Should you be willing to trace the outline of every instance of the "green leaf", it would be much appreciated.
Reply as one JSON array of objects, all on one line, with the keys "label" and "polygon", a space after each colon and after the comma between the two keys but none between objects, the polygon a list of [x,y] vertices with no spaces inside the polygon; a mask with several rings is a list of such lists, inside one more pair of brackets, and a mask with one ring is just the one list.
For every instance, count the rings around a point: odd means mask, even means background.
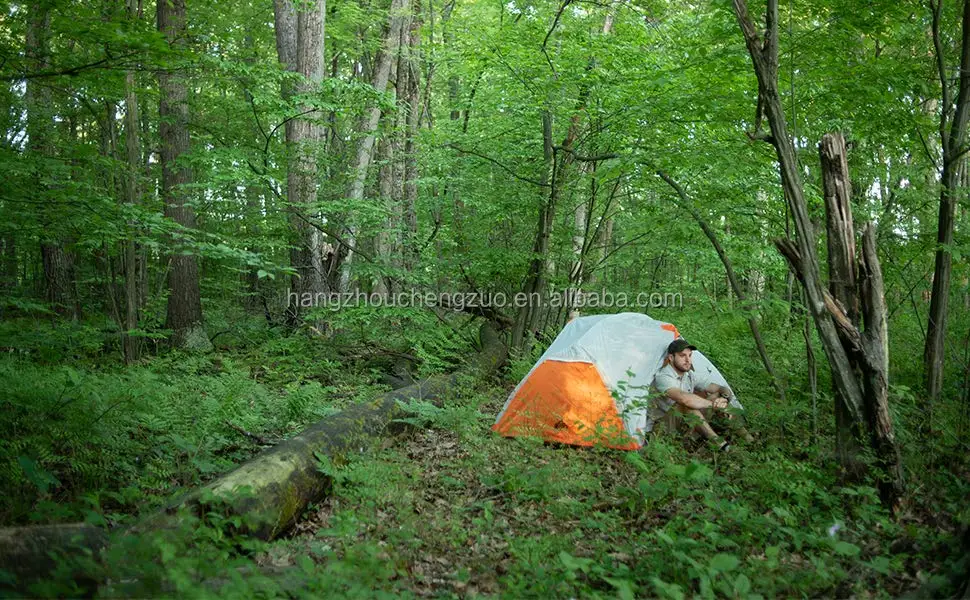
[{"label": "green leaf", "polygon": [[310,575],[314,574],[315,570],[315,563],[310,557],[305,555],[301,555],[297,560],[299,566],[304,573]]},{"label": "green leaf", "polygon": [[108,523],[101,514],[95,511],[91,510],[87,510],[85,514],[85,518],[84,520],[86,524],[98,527],[107,527]]},{"label": "green leaf", "polygon": [[861,550],[859,547],[851,543],[843,541],[839,541],[834,544],[834,549],[837,554],[845,556],[855,556],[859,554]]},{"label": "green leaf", "polygon": [[588,574],[590,566],[594,561],[590,559],[575,557],[564,551],[560,551],[559,558],[568,571],[581,571]]},{"label": "green leaf", "polygon": [[163,564],[167,564],[176,557],[176,547],[172,544],[168,542],[162,541],[159,544],[159,549],[161,553],[161,560]]},{"label": "green leaf", "polygon": [[891,561],[888,557],[882,556],[877,556],[870,561],[864,564],[879,573],[886,575],[891,575]]},{"label": "green leaf", "polygon": [[51,486],[55,487],[60,486],[61,482],[53,475],[39,465],[37,461],[27,456],[19,456],[18,461],[28,481],[34,485],[42,494],[46,494]]},{"label": "green leaf", "polygon": [[610,584],[616,589],[618,597],[622,600],[633,600],[635,597],[634,587],[631,581],[624,579],[609,577],[604,577],[604,580]]},{"label": "green leaf", "polygon": [[733,588],[736,596],[741,597],[746,597],[749,593],[751,588],[751,584],[749,579],[746,575],[742,573],[735,579]]},{"label": "green leaf", "polygon": [[672,546],[675,545],[673,538],[665,532],[661,530],[655,532],[656,537],[665,543]]},{"label": "green leaf", "polygon": [[709,567],[716,572],[725,572],[733,570],[738,567],[740,560],[735,556],[730,554],[720,553],[712,558]]},{"label": "green leaf", "polygon": [[685,596],[682,587],[673,583],[667,583],[656,577],[652,577],[651,581],[655,588],[659,597],[666,598],[673,600],[683,600]]},{"label": "green leaf", "polygon": [[685,475],[688,479],[700,482],[708,480],[714,472],[710,468],[696,461],[692,461],[686,468]]}]

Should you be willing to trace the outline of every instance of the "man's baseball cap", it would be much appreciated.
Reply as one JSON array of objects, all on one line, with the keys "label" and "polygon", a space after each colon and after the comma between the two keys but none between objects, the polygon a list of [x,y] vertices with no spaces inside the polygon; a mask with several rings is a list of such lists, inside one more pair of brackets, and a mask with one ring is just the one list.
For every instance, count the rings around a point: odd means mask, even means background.
[{"label": "man's baseball cap", "polygon": [[675,354],[681,352],[686,349],[697,350],[695,346],[689,344],[686,340],[682,338],[678,338],[669,344],[667,351],[668,354]]}]

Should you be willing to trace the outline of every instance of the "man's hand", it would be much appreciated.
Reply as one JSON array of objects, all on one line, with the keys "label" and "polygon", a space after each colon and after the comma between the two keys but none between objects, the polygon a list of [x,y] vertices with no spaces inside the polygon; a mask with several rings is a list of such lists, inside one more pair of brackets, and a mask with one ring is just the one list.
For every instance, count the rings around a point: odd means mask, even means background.
[{"label": "man's hand", "polygon": [[720,396],[715,398],[711,401],[711,405],[713,409],[717,410],[721,410],[727,408],[729,401],[722,396]]}]

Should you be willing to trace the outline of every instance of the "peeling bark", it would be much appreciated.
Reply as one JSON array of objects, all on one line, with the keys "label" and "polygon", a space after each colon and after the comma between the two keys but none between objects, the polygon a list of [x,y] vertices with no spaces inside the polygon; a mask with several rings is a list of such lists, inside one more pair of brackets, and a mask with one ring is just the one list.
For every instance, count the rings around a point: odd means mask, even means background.
[{"label": "peeling bark", "polygon": [[[886,345],[885,315],[882,282],[873,239],[871,252],[864,250],[863,263],[871,280],[856,289],[863,303],[868,303],[871,312],[865,315],[865,335],[853,324],[845,309],[824,286],[820,270],[814,227],[810,220],[794,146],[789,136],[785,113],[778,89],[778,0],[767,0],[763,36],[752,20],[745,0],[733,0],[734,11],[752,61],[759,87],[759,104],[769,123],[771,135],[756,130],[751,139],[769,141],[775,149],[785,198],[795,226],[796,240],[778,239],[775,244],[802,285],[807,297],[807,302],[830,366],[838,405],[847,410],[853,423],[870,429],[868,442],[876,453],[882,470],[880,488],[883,503],[891,510],[898,510],[903,490],[902,474],[885,398],[880,380],[888,377],[888,371],[882,369],[881,348]],[[842,183],[844,193],[850,190],[847,168],[843,173],[844,160],[824,163]],[[832,144],[844,147],[842,136],[830,134],[832,138],[822,143],[821,150]],[[848,238],[846,232],[830,231],[830,235]],[[852,211],[845,210],[843,217],[848,222]],[[874,229],[870,226],[866,234],[874,238]],[[872,429],[870,424],[879,420],[879,427]]]}]

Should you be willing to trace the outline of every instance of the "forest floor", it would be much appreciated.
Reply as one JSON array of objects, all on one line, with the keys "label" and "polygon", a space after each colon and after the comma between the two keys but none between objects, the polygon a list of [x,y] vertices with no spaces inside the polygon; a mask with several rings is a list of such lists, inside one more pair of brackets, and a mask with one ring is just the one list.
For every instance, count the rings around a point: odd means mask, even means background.
[{"label": "forest floor", "polygon": [[[466,597],[495,594],[510,597],[768,597],[798,595],[821,596],[895,597],[924,587],[958,557],[949,522],[928,523],[911,512],[894,521],[880,508],[873,488],[851,487],[835,491],[826,482],[832,474],[789,456],[763,436],[757,442],[721,455],[702,445],[688,451],[680,438],[657,438],[640,453],[560,446],[495,436],[488,429],[508,390],[494,389],[439,410],[423,408],[420,420],[427,426],[395,442],[389,439],[351,461],[323,466],[335,479],[334,495],[308,512],[289,538],[273,544],[256,559],[263,568],[300,568],[309,578],[299,578],[290,595],[325,593],[345,596],[400,595]],[[946,585],[939,575],[933,584]]]},{"label": "forest floor", "polygon": [[[882,508],[872,485],[839,486],[832,446],[831,411],[819,410],[815,433],[810,401],[800,396],[781,405],[743,368],[735,368],[756,440],[720,454],[676,436],[654,438],[641,452],[569,447],[497,436],[489,429],[516,379],[532,364],[527,357],[500,380],[470,381],[442,407],[412,402],[409,433],[382,438],[352,455],[321,459],[320,469],[334,480],[332,495],[310,508],[288,537],[266,544],[232,533],[236,525],[211,512],[189,529],[156,538],[121,535],[99,566],[103,597],[477,597],[881,597],[954,595],[954,571],[968,570],[958,537],[970,521],[970,456],[957,426],[927,436],[915,433],[921,402],[904,388],[894,388],[894,417],[906,465],[908,495],[905,510],[893,517]],[[343,361],[330,348],[301,337],[256,336],[241,350],[224,350],[200,356],[171,353],[125,369],[102,364],[99,338],[85,330],[51,330],[45,337],[26,329],[17,343],[22,355],[0,355],[0,374],[9,408],[0,424],[0,516],[5,524],[85,522],[118,531],[150,512],[318,420],[385,390],[373,378],[373,365]],[[37,588],[37,595],[77,596],[66,564],[64,572]]]}]

